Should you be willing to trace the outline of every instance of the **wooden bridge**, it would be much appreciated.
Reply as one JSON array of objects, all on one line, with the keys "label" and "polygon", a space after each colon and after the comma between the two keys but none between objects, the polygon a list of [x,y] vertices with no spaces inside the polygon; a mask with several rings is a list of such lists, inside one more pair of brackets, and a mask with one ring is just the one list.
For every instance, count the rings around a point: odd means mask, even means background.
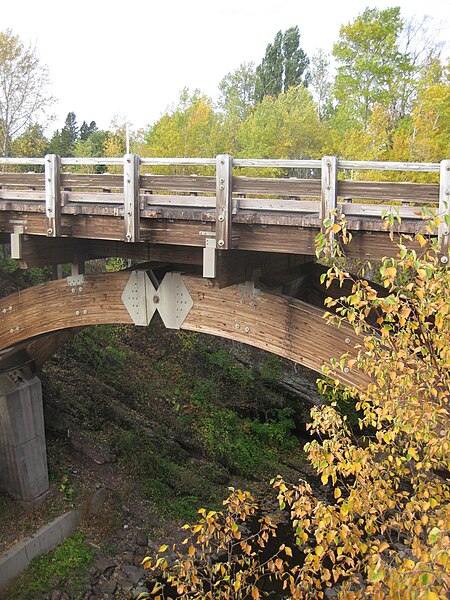
[{"label": "wooden bridge", "polygon": [[[236,340],[273,352],[320,372],[323,366],[346,352],[354,354],[357,340],[350,325],[334,329],[323,320],[323,301],[334,289],[323,291],[319,280],[324,268],[314,262],[316,234],[343,214],[353,238],[346,250],[348,257],[375,260],[396,252],[380,217],[384,214],[395,214],[397,233],[414,233],[421,225],[421,207],[426,206],[441,214],[450,214],[450,159],[437,164],[342,161],[329,155],[320,160],[274,160],[236,159],[224,154],[212,159],[188,158],[141,158],[130,153],[123,158],[62,158],[51,154],[44,158],[0,159],[5,170],[0,174],[0,236],[22,268],[51,265],[60,276],[52,282],[19,291],[0,300],[0,397],[11,398],[59,346],[81,328],[97,323],[133,323],[146,326],[157,311],[167,327],[203,332]],[[422,183],[361,180],[363,172],[393,171],[405,179],[412,173],[435,173],[436,183]],[[116,273],[93,274],[88,261],[112,257],[128,258],[133,266]],[[448,262],[449,232],[444,220],[438,230],[442,265]],[[345,384],[364,385],[361,373],[346,369],[338,376]],[[61,264],[71,263],[71,275],[62,279]],[[36,497],[37,491],[28,485],[27,494]],[[36,402],[34,391],[26,402]],[[171,174],[155,174],[163,168]],[[260,177],[265,170],[272,177]],[[17,483],[8,488],[18,490]]]}]

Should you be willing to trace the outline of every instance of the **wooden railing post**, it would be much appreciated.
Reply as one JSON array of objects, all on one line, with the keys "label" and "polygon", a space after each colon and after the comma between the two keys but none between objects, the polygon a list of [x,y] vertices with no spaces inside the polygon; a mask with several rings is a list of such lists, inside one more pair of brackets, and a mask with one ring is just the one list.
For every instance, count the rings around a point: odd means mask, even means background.
[{"label": "wooden railing post", "polygon": [[440,178],[439,201],[439,206],[438,213],[441,220],[438,230],[438,238],[440,246],[441,254],[440,260],[442,264],[447,264],[449,259],[450,225],[450,160],[443,160],[440,164]]},{"label": "wooden railing post", "polygon": [[232,175],[233,157],[226,154],[216,156],[216,248],[224,250],[232,247]]},{"label": "wooden railing post", "polygon": [[55,154],[50,154],[45,156],[45,183],[46,205],[46,228],[48,237],[59,237],[61,234],[61,199],[60,176],[60,157]]},{"label": "wooden railing post", "polygon": [[124,237],[126,242],[138,242],[140,238],[140,204],[139,200],[140,186],[140,157],[135,154],[126,154],[124,158]]},{"label": "wooden railing post", "polygon": [[331,219],[334,223],[335,217],[335,210],[337,207],[337,158],[334,156],[325,156],[322,158],[321,181],[321,195],[320,218],[322,222],[322,228],[324,228],[323,222],[327,219]]}]

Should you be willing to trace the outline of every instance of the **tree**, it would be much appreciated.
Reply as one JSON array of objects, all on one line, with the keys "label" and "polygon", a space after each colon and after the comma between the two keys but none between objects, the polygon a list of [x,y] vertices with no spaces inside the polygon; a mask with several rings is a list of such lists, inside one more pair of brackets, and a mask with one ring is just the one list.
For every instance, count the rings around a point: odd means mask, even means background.
[{"label": "tree", "polygon": [[16,156],[21,157],[41,157],[45,155],[48,144],[48,141],[44,134],[43,127],[40,125],[35,123],[28,126],[24,132],[13,140],[11,146],[12,153]]},{"label": "tree", "polygon": [[164,115],[150,128],[145,137],[146,146],[145,151],[149,156],[196,157],[214,156],[216,152],[217,130],[217,118],[213,110],[211,100],[196,90],[191,94],[186,87],[181,93],[178,105]]},{"label": "tree", "polygon": [[36,119],[52,104],[53,98],[48,95],[47,89],[49,80],[47,68],[41,65],[36,55],[35,49],[31,47],[25,48],[18,36],[13,35],[10,29],[0,33],[0,133],[3,155],[8,157],[12,140],[22,131]]},{"label": "tree", "polygon": [[86,141],[92,133],[96,132],[98,130],[97,125],[95,121],[91,121],[89,125],[84,120],[79,130],[79,139],[82,141]]},{"label": "tree", "polygon": [[316,101],[319,120],[322,121],[331,113],[331,90],[332,86],[330,74],[330,62],[329,55],[326,54],[323,49],[319,49],[315,55],[314,54],[311,60],[310,79],[310,88]]},{"label": "tree", "polygon": [[[330,309],[329,318],[338,325],[344,319],[352,325],[361,342],[357,358],[342,357],[333,361],[327,374],[334,376],[342,369],[360,369],[370,382],[360,387],[341,390],[332,383],[334,392],[353,399],[361,415],[359,436],[333,406],[313,407],[311,428],[314,438],[304,448],[324,488],[318,497],[305,480],[291,486],[278,477],[274,481],[281,511],[286,511],[292,527],[292,542],[269,551],[266,545],[278,533],[269,516],[258,519],[266,528],[246,537],[248,517],[261,509],[247,494],[233,491],[222,513],[202,511],[200,521],[187,529],[186,550],[180,549],[171,567],[163,556],[153,562],[148,556],[142,562],[152,573],[164,572],[152,591],[142,597],[163,598],[165,580],[188,598],[258,598],[268,595],[280,581],[277,597],[303,600],[330,597],[352,600],[393,598],[415,600],[437,600],[448,597],[450,589],[450,431],[448,426],[450,415],[450,272],[440,261],[442,255],[435,237],[440,218],[432,215],[414,241],[400,238],[397,257],[383,260],[379,272],[386,291],[379,293],[369,281],[355,279],[336,261],[325,276],[325,285],[349,281],[353,287],[351,295],[326,300]],[[340,236],[339,244],[334,242],[331,249],[339,257],[340,244],[349,240],[345,221],[329,222],[327,232],[317,238],[318,254],[328,247],[329,233]]]},{"label": "tree", "polygon": [[340,40],[333,46],[333,55],[339,64],[333,92],[337,100],[341,127],[345,129],[350,126],[359,125],[366,129],[375,104],[388,105],[396,100],[401,91],[397,86],[398,80],[412,77],[413,68],[408,55],[400,51],[399,40],[403,27],[403,22],[400,16],[400,9],[396,7],[383,10],[367,8],[353,23],[340,27]]},{"label": "tree", "polygon": [[78,129],[76,121],[76,116],[74,112],[69,112],[66,117],[64,127],[60,130],[62,131],[56,130],[51,139],[48,149],[49,153],[59,154],[61,156],[69,157],[73,155],[78,137]]},{"label": "tree", "polygon": [[254,63],[243,63],[235,71],[227,74],[221,81],[219,85],[220,96],[219,103],[220,108],[224,111],[227,116],[236,116],[239,121],[243,121],[249,113],[254,104],[255,98],[255,89],[256,77]]},{"label": "tree", "polygon": [[316,108],[309,91],[304,86],[299,87],[291,87],[287,92],[281,93],[276,97],[266,97],[258,104],[253,112],[242,125],[238,133],[238,143],[242,153],[246,156],[261,158],[285,158],[292,159],[317,157],[321,155],[321,150],[324,143],[324,127],[319,121]]},{"label": "tree", "polygon": [[256,79],[255,98],[259,102],[266,96],[276,96],[283,91],[287,91],[290,87],[302,84],[307,85],[308,79],[303,75],[309,64],[309,59],[305,53],[300,47],[300,35],[298,26],[287,29],[283,34],[280,30],[276,35],[273,44],[268,44],[265,55],[260,65],[256,68]]}]

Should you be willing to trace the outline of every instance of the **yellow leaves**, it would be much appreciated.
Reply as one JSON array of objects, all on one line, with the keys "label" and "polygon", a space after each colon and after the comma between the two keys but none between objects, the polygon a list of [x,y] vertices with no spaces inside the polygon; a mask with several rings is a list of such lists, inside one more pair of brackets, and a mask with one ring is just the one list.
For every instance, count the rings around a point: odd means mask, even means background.
[{"label": "yellow leaves", "polygon": [[339,499],[341,497],[342,493],[340,489],[341,488],[335,488],[334,491],[334,495],[335,499]]},{"label": "yellow leaves", "polygon": [[257,587],[255,586],[252,587],[252,592],[251,592],[253,600],[259,600],[260,596],[260,593]]}]

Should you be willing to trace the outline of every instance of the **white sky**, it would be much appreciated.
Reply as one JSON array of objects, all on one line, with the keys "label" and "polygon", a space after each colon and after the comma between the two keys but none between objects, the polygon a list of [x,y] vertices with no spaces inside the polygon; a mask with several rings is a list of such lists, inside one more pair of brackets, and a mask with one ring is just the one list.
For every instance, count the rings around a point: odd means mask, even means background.
[{"label": "white sky", "polygon": [[312,0],[227,0],[221,3],[216,0],[127,0],[76,0],[72,3],[61,0],[2,0],[1,5],[0,30],[11,29],[25,42],[36,44],[38,57],[49,67],[52,82],[51,91],[58,101],[53,108],[55,119],[50,130],[62,127],[67,112],[74,111],[78,122],[95,120],[100,128],[108,128],[113,117],[118,115],[129,120],[135,128],[144,127],[158,119],[168,106],[176,103],[180,90],[187,86],[193,91],[196,87],[213,98],[217,98],[217,86],[224,75],[238,67],[241,62],[260,62],[267,44],[272,41],[277,31],[299,25],[302,47],[310,57],[320,46],[329,52],[338,37],[340,26],[352,21],[367,6],[381,8],[401,6],[403,17],[429,15],[446,24],[439,37],[450,43],[450,3],[446,0]]}]

